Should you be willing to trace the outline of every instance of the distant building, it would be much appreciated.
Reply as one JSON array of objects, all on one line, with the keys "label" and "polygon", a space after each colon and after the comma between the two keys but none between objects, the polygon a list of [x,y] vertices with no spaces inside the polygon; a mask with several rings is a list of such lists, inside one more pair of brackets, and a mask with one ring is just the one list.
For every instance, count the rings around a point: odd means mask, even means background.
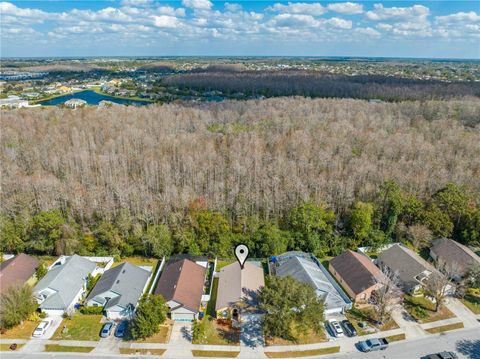
[{"label": "distant building", "polygon": [[79,107],[83,107],[87,105],[87,102],[83,100],[79,99],[71,99],[67,101],[63,104],[67,107],[75,109]]},{"label": "distant building", "polygon": [[8,97],[4,99],[0,99],[0,108],[17,108],[28,107],[28,101],[20,98],[21,97],[15,96],[8,96]]},{"label": "distant building", "polygon": [[35,258],[22,253],[0,263],[0,295],[6,292],[11,287],[24,285],[25,283],[34,284],[36,271],[39,265],[38,260]]},{"label": "distant building", "polygon": [[72,88],[70,87],[65,86],[61,85],[63,86],[59,86],[55,89],[59,92],[63,93],[67,93],[72,92]]}]

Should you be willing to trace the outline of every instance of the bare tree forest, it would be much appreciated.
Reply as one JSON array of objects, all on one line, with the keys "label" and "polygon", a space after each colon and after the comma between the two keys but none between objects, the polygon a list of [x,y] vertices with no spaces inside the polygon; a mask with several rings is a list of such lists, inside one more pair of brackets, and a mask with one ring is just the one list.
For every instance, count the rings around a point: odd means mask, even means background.
[{"label": "bare tree forest", "polygon": [[165,84],[177,86],[187,89],[202,90],[219,90],[227,94],[240,93],[248,95],[260,95],[268,97],[285,96],[301,96],[331,98],[379,99],[389,101],[419,100],[456,98],[464,96],[480,96],[480,82],[447,82],[376,75],[360,75],[354,76],[327,74],[313,71],[227,71],[223,71],[219,68],[213,67],[201,72],[196,72],[172,75],[165,79]]},{"label": "bare tree forest", "polygon": [[277,98],[268,100],[206,104],[173,104],[140,108],[117,106],[106,108],[93,107],[75,110],[53,108],[1,111],[1,207],[3,213],[14,213],[25,207],[35,211],[63,208],[71,209],[81,216],[96,212],[116,214],[123,207],[139,218],[163,222],[172,212],[184,211],[195,199],[205,201],[209,208],[236,216],[259,215],[266,219],[277,217],[303,200],[325,203],[340,214],[355,200],[369,200],[384,181],[393,180],[406,190],[422,198],[430,195],[450,181],[473,191],[480,191],[480,102],[474,99],[374,104],[359,100],[331,99]]}]

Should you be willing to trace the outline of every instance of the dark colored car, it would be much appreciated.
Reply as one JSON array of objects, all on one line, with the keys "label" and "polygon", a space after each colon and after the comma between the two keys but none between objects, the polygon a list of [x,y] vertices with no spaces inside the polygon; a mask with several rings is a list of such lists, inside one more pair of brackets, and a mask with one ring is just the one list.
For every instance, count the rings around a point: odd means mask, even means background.
[{"label": "dark colored car", "polygon": [[128,323],[127,321],[122,321],[117,327],[115,331],[115,337],[122,338],[124,337],[125,333]]},{"label": "dark colored car", "polygon": [[426,356],[425,356],[421,359],[458,359],[458,356],[453,352],[449,352],[443,351],[445,352],[442,352],[434,354],[430,354]]},{"label": "dark colored car", "polygon": [[347,320],[340,321],[345,333],[348,337],[352,337],[357,336],[357,332],[352,323]]},{"label": "dark colored car", "polygon": [[108,322],[106,323],[105,323],[101,331],[100,335],[102,338],[106,338],[110,335],[114,325],[112,322]]}]

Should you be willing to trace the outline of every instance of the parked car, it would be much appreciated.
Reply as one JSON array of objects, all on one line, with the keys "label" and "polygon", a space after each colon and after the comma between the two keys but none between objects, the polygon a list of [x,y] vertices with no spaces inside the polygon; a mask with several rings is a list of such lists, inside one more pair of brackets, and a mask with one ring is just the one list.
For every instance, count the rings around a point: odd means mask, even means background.
[{"label": "parked car", "polygon": [[114,326],[114,323],[112,322],[108,322],[106,323],[105,323],[101,331],[100,335],[102,338],[106,338],[110,335],[112,330]]},{"label": "parked car", "polygon": [[340,324],[336,320],[332,319],[331,319],[327,322],[329,322],[331,329],[335,337],[342,337],[344,336],[344,332]]},{"label": "parked car", "polygon": [[38,326],[37,326],[32,335],[32,337],[40,337],[44,335],[46,331],[51,325],[53,321],[51,318],[47,318],[47,319],[42,320]]},{"label": "parked car", "polygon": [[385,350],[388,346],[388,342],[386,338],[373,338],[365,341],[361,341],[357,343],[357,347],[363,352],[368,352],[381,350]]},{"label": "parked car", "polygon": [[125,333],[128,323],[127,321],[122,321],[117,327],[115,331],[115,337],[122,338],[124,337]]},{"label": "parked car", "polygon": [[444,351],[439,353],[426,355],[427,356],[422,357],[422,359],[458,359],[458,356],[453,352],[448,352]]},{"label": "parked car", "polygon": [[357,336],[357,332],[352,323],[347,320],[343,320],[341,323],[342,326],[345,334],[350,337],[352,337]]}]

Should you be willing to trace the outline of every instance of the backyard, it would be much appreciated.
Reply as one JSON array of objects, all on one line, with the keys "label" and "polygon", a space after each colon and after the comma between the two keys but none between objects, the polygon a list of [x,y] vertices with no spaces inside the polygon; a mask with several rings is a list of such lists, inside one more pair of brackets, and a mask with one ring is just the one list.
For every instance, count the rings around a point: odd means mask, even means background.
[{"label": "backyard", "polygon": [[417,297],[406,295],[404,297],[404,308],[417,322],[421,323],[425,323],[452,318],[456,316],[444,305],[440,306],[437,312],[435,312],[435,304],[429,300],[424,297]]},{"label": "backyard", "polygon": [[[72,319],[64,319],[52,337],[53,340],[81,340],[96,341],[100,339],[99,334],[102,327],[101,318],[102,320],[102,315],[86,315],[76,312]],[[63,330],[65,326],[67,330]]]}]

